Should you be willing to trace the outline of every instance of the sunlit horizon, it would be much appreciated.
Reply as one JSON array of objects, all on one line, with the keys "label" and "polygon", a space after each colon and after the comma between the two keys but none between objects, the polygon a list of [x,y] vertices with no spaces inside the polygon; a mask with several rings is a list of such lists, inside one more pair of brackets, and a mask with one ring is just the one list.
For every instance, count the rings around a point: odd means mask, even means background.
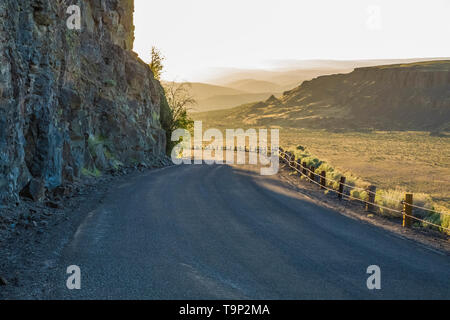
[{"label": "sunlit horizon", "polygon": [[447,40],[450,30],[447,20],[450,13],[450,3],[444,0],[424,1],[370,1],[362,0],[336,1],[326,0],[319,3],[296,0],[280,0],[275,4],[268,0],[227,1],[195,0],[171,0],[159,1],[135,0],[135,42],[134,49],[144,61],[149,62],[151,46],[159,48],[166,58],[164,80],[204,81],[210,78],[217,69],[276,69],[282,61],[315,60],[357,60],[450,57],[450,45]]}]

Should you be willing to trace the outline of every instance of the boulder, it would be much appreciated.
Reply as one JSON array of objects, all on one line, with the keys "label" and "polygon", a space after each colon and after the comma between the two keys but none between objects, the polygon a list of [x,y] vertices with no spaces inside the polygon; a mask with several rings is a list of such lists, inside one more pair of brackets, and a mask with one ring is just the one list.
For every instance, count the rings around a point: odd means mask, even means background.
[{"label": "boulder", "polygon": [[34,178],[33,178],[25,188],[21,191],[20,196],[28,198],[36,202],[40,202],[44,200],[45,196],[45,189],[46,191],[45,184],[43,180],[44,179]]}]

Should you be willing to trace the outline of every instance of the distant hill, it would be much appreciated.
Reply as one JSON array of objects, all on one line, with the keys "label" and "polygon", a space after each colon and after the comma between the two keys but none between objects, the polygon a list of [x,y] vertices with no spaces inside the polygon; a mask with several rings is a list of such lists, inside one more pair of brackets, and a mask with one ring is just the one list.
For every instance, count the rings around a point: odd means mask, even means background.
[{"label": "distant hill", "polygon": [[[274,68],[266,70],[217,69],[215,78],[211,79],[206,83],[195,82],[191,84],[191,92],[198,103],[193,112],[198,112],[232,108],[236,106],[252,102],[267,99],[270,95],[280,96],[282,92],[289,90],[302,84],[303,81],[307,81],[320,76],[341,73],[349,73],[358,67],[363,67],[380,65],[408,63],[425,61],[427,59],[387,59],[383,60],[315,60],[281,61],[275,62]],[[440,58],[431,58],[428,60],[437,60]]]},{"label": "distant hill", "polygon": [[[187,88],[197,103],[194,107],[191,108],[191,112],[198,112],[222,109],[234,107],[234,106],[264,99],[265,99],[273,93],[268,93],[254,94],[228,87],[197,82],[190,83],[187,83]],[[170,82],[164,82],[163,85],[168,85]]]},{"label": "distant hill", "polygon": [[195,118],[218,123],[242,123],[246,125],[264,126],[273,125],[293,127],[321,128],[330,130],[365,129],[396,130],[418,130],[441,131],[450,130],[450,60],[398,64],[358,68],[347,74],[320,76],[284,93],[279,99],[272,97],[264,102],[252,103],[227,110],[198,114]]},{"label": "distant hill", "polygon": [[[219,95],[213,96],[209,98],[203,99],[197,99],[197,105],[193,108],[192,112],[201,112],[206,110],[210,111],[211,110],[228,109],[233,107],[239,105],[261,100],[265,100],[270,97],[274,93],[271,92],[267,93],[246,93],[234,95]],[[281,92],[274,94],[281,95]]]},{"label": "distant hill", "polygon": [[[222,109],[231,108],[235,106],[261,100],[264,100],[274,94],[281,95],[283,90],[275,86],[276,90],[267,92],[263,90],[268,88],[261,87],[261,91],[253,93],[224,86],[220,86],[203,83],[196,82],[192,83],[188,83],[187,87],[191,94],[198,103],[192,108],[191,112],[198,112]],[[166,81],[164,84],[168,84]]]},{"label": "distant hill", "polygon": [[[202,100],[210,98],[216,96],[237,95],[242,94],[247,92],[228,87],[197,82],[189,82],[189,89],[190,93],[194,96],[196,100]],[[167,85],[167,82],[162,83]]]},{"label": "distant hill", "polygon": [[251,93],[272,92],[282,92],[287,89],[283,89],[282,86],[272,82],[252,79],[243,79],[226,84],[227,87],[247,92]]},{"label": "distant hill", "polygon": [[220,85],[227,86],[231,83],[242,80],[247,79],[270,82],[282,87],[286,90],[293,88],[301,84],[305,80],[310,80],[318,76],[352,72],[355,68],[395,64],[442,60],[446,60],[449,58],[412,58],[408,59],[393,59],[349,60],[282,60],[272,62],[272,67],[268,69],[246,69],[218,68],[214,70],[214,77],[209,78],[204,82]]}]

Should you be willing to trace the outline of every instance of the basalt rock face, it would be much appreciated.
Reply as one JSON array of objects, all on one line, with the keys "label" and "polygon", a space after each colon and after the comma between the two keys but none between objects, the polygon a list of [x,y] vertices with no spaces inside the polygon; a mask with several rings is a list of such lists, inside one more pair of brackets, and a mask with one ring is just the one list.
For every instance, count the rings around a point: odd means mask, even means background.
[{"label": "basalt rock face", "polygon": [[[133,15],[134,5],[132,0],[89,0],[77,1],[53,0],[2,0],[0,4],[0,111],[0,204],[19,200],[19,194],[34,194],[38,199],[44,188],[50,190],[83,175],[91,175],[124,165],[151,164],[160,163],[164,157],[166,144],[165,131],[161,128],[160,117],[161,108],[165,108],[163,91],[146,64],[142,62],[132,50],[134,36]],[[68,7],[74,4],[81,8],[81,30],[70,30],[65,23],[70,16],[67,12]]]}]

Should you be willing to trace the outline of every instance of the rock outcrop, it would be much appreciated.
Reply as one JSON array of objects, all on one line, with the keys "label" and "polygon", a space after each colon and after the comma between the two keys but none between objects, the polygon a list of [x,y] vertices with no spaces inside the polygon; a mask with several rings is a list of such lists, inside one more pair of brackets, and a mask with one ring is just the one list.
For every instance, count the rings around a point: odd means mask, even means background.
[{"label": "rock outcrop", "polygon": [[[0,202],[18,201],[20,192],[36,199],[42,198],[43,188],[50,190],[83,175],[92,175],[124,165],[155,164],[164,158],[166,143],[165,131],[161,127],[160,117],[161,109],[167,107],[161,86],[154,78],[150,68],[132,51],[134,36],[133,14],[134,0],[80,0],[76,1],[54,0],[2,0],[0,4],[0,111]],[[81,30],[70,30],[65,23],[70,16],[66,9],[71,5],[78,5],[81,9]]]}]

